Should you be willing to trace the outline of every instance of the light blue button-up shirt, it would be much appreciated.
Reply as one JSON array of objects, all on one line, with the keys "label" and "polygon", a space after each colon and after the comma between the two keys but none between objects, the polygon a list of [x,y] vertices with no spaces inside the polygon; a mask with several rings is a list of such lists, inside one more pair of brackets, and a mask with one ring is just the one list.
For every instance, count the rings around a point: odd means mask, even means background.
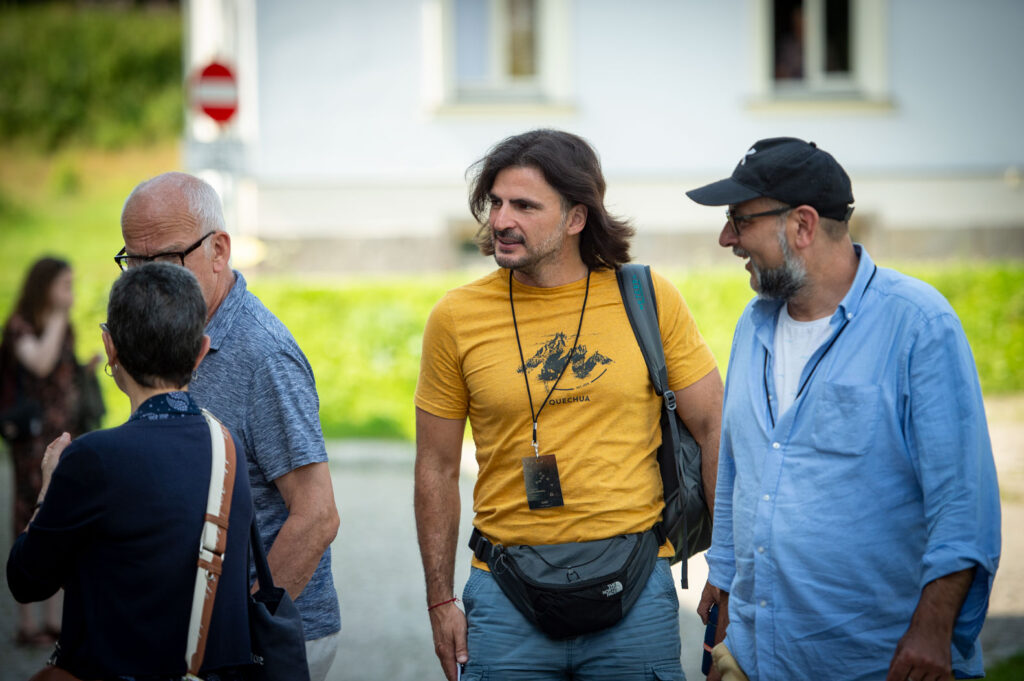
[{"label": "light blue button-up shirt", "polygon": [[802,390],[786,413],[778,414],[773,375],[773,343],[780,301],[753,300],[744,311],[734,336],[725,392],[713,544],[707,555],[710,583],[730,592],[727,645],[750,679],[884,679],[900,637],[905,633],[924,586],[939,577],[973,567],[978,568],[956,623],[952,648],[953,669],[960,678],[984,673],[978,640],[1000,551],[1000,511],[996,476],[976,368],[961,324],[947,301],[929,285],[876,264],[858,244],[859,268],[851,288],[831,318],[831,336],[811,357],[801,375]]}]

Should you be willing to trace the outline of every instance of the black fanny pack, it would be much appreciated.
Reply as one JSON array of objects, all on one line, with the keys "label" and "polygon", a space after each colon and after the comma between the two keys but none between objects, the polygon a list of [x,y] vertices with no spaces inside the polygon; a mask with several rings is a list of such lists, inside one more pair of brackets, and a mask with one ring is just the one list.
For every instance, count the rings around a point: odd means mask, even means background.
[{"label": "black fanny pack", "polygon": [[600,630],[618,622],[637,601],[653,570],[660,544],[654,531],[616,536],[598,541],[532,546],[525,545],[505,546],[493,544],[474,528],[470,541],[470,547],[478,559],[487,563],[495,580],[510,601],[548,636],[555,639],[563,639]]}]

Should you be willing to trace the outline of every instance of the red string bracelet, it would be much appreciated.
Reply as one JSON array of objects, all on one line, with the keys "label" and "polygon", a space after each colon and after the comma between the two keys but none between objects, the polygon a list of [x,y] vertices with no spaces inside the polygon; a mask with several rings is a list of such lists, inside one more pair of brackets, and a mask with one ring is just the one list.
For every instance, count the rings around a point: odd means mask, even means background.
[{"label": "red string bracelet", "polygon": [[428,612],[434,609],[447,604],[460,601],[457,597],[453,597],[449,599],[435,604],[428,607],[427,610]]}]

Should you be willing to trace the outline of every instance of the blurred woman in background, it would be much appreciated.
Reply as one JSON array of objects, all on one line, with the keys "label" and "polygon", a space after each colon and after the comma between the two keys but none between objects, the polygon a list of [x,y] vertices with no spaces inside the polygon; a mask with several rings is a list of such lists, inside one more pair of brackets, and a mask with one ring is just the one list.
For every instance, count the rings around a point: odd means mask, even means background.
[{"label": "blurred woman in background", "polygon": [[[14,485],[13,536],[17,536],[27,524],[40,490],[41,480],[40,467],[47,444],[64,432],[77,435],[78,392],[75,380],[77,365],[74,353],[74,336],[69,315],[73,302],[72,271],[68,261],[45,256],[33,264],[26,277],[14,309],[4,325],[0,355],[0,407],[9,408],[19,401],[32,403],[33,413],[29,427],[4,434],[10,446],[14,468]],[[42,627],[38,625],[31,605],[19,604],[19,621],[16,637],[18,645],[47,645],[55,641],[60,631],[59,596],[55,595],[45,602]]]}]

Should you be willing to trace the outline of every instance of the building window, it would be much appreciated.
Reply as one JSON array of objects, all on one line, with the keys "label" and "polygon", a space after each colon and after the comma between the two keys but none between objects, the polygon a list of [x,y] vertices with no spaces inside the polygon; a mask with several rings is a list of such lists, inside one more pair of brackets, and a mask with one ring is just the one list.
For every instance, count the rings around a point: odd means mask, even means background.
[{"label": "building window", "polygon": [[538,23],[537,0],[453,0],[454,62],[455,97],[460,101],[539,98],[538,79]]},{"label": "building window", "polygon": [[851,25],[849,0],[774,0],[772,16],[773,68],[774,78],[778,87],[796,86],[803,88],[817,88],[851,85]]},{"label": "building window", "polygon": [[535,113],[546,115],[572,113],[571,96],[572,85],[569,68],[571,44],[570,0],[423,0],[423,99],[428,109],[441,114]]},{"label": "building window", "polygon": [[759,89],[762,96],[785,101],[808,99],[883,100],[887,98],[887,54],[886,7],[888,0],[756,0],[758,21],[754,24],[761,27],[765,58],[764,79]]}]

